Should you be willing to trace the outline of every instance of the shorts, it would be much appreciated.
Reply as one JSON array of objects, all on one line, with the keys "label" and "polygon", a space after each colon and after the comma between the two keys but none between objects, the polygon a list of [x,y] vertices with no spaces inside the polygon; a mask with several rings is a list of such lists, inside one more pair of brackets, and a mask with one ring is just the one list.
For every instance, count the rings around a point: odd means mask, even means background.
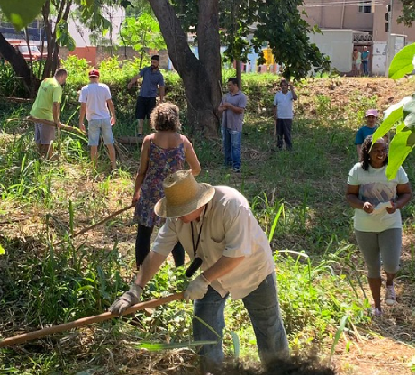
[{"label": "shorts", "polygon": [[150,118],[150,115],[152,111],[156,105],[156,98],[154,97],[143,97],[139,96],[137,99],[135,110],[135,118],[137,119],[141,119]]},{"label": "shorts", "polygon": [[94,119],[88,120],[88,146],[98,146],[99,142],[100,135],[102,129],[102,135],[105,145],[112,144],[114,143],[113,133],[112,131],[111,118],[105,119]]},{"label": "shorts", "polygon": [[37,144],[42,144],[46,145],[51,143],[55,138],[56,134],[56,128],[53,126],[51,126],[39,123],[35,123],[35,133],[34,137]]}]

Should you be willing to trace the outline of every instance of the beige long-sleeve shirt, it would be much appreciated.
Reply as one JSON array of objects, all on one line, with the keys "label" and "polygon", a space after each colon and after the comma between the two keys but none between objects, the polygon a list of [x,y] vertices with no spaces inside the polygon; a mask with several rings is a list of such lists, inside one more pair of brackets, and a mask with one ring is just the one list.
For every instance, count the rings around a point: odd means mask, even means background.
[{"label": "beige long-sleeve shirt", "polygon": [[[245,197],[235,189],[225,186],[215,186],[215,194],[213,198],[208,204],[199,221],[185,224],[179,219],[170,217],[160,230],[153,244],[151,250],[167,257],[178,241],[182,244],[186,252],[193,261],[195,256],[194,247],[200,232],[200,241],[195,255],[203,260],[201,270],[205,271],[217,262],[222,256],[234,258],[244,257],[243,261],[229,273],[211,283],[212,287],[223,296],[229,291],[233,299],[245,298],[249,293],[257,289],[258,285],[270,274],[274,272],[274,262],[271,249],[266,235],[259,225],[251,210]],[[194,237],[192,240],[192,224]]]}]

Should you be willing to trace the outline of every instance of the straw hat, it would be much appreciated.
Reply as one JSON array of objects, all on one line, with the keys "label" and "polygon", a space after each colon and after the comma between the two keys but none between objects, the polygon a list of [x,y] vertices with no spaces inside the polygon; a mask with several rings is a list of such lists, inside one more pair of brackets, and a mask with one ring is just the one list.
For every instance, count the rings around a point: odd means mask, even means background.
[{"label": "straw hat", "polygon": [[190,170],[179,170],[174,173],[169,175],[163,182],[165,197],[159,200],[154,209],[155,213],[161,217],[179,217],[187,215],[206,204],[208,202],[213,198],[215,191],[214,187],[208,184],[201,183],[197,183]]}]

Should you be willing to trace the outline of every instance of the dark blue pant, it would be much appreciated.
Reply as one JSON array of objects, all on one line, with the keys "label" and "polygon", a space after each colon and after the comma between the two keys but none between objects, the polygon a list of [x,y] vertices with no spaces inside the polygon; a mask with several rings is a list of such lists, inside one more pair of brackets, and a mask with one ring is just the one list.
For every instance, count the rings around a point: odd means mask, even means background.
[{"label": "dark blue pant", "polygon": [[292,119],[279,119],[279,117],[276,121],[277,144],[277,148],[281,149],[283,145],[283,140],[285,140],[286,148],[287,150],[291,150],[292,148],[291,133],[292,123]]},{"label": "dark blue pant", "polygon": [[368,68],[368,61],[362,61],[363,73],[366,77],[367,76],[369,75]]},{"label": "dark blue pant", "polygon": [[225,165],[231,167],[236,170],[240,170],[241,166],[241,132],[235,131],[228,128],[222,127],[223,146],[225,157]]},{"label": "dark blue pant", "polygon": [[[274,274],[270,274],[257,288],[242,299],[244,305],[248,311],[253,328],[256,336],[259,355],[262,363],[266,365],[276,358],[283,358],[289,355],[288,343],[280,312],[278,301]],[[217,344],[203,346],[200,351],[202,371],[211,371],[220,365],[223,360],[222,341],[223,330],[225,326],[224,315],[224,309],[226,300],[228,296],[223,297],[209,286],[208,291],[202,299],[194,301],[193,334],[195,341],[204,340],[218,340]],[[212,328],[216,333],[212,332]]]}]

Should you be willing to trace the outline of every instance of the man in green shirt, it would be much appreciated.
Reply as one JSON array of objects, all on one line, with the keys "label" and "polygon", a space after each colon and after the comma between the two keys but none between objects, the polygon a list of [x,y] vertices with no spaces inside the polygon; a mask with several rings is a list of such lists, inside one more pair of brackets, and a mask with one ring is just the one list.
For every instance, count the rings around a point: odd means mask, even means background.
[{"label": "man in green shirt", "polygon": [[[30,114],[34,117],[51,121],[55,123],[57,127],[62,126],[59,119],[60,115],[60,106],[62,91],[61,87],[66,81],[68,74],[67,70],[63,69],[57,69],[53,78],[47,78],[43,80],[37,94],[36,99],[32,107]],[[36,123],[35,126],[35,141],[38,145],[38,149],[41,155],[50,158],[53,152],[53,147],[52,142],[55,138],[55,127],[53,126]]]}]

